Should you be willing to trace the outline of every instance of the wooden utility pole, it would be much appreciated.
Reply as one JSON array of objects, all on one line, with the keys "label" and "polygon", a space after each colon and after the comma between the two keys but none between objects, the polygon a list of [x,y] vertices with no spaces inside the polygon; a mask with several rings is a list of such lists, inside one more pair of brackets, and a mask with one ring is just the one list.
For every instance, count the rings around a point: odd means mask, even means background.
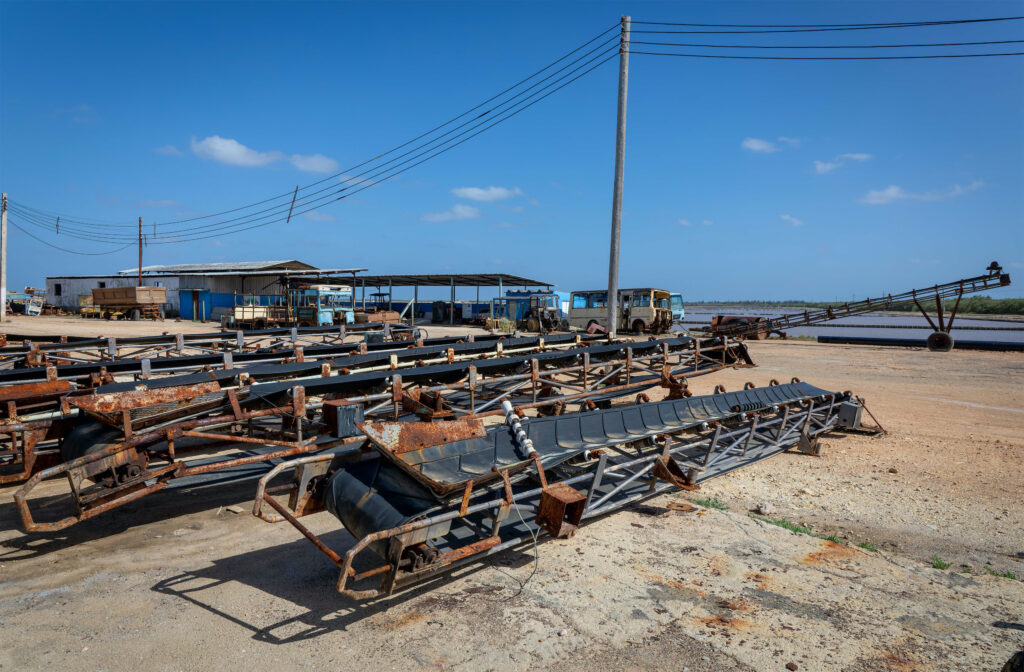
[{"label": "wooden utility pole", "polygon": [[142,238],[142,217],[140,216],[138,220],[138,286],[142,287],[142,245],[143,247]]},{"label": "wooden utility pole", "polygon": [[3,193],[0,197],[0,321],[6,320],[7,282],[7,194]]},{"label": "wooden utility pole", "polygon": [[608,294],[607,299],[609,335],[616,336],[618,312],[618,276],[624,165],[626,116],[630,29],[630,16],[622,16],[621,21],[620,54],[615,169],[613,188]]}]

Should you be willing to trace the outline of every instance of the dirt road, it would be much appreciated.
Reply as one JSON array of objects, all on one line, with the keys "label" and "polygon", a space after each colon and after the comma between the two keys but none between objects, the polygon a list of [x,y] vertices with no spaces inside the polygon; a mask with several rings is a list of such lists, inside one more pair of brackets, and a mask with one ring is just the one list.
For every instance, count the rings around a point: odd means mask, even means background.
[{"label": "dirt road", "polygon": [[[535,574],[533,545],[459,571],[455,576],[373,603],[353,603],[335,594],[336,569],[290,526],[265,524],[248,514],[254,484],[241,482],[211,492],[166,491],[57,535],[28,537],[18,532],[7,487],[0,496],[0,670],[187,670],[271,668],[441,670],[785,670],[789,662],[801,670],[997,670],[1024,642],[1024,582],[992,574],[1024,575],[1024,516],[1021,505],[1024,458],[1024,356],[1014,353],[951,352],[765,342],[751,345],[758,368],[693,379],[694,393],[710,393],[716,382],[737,390],[743,382],[798,377],[819,386],[860,393],[890,434],[878,438],[836,434],[819,457],[785,454],[709,483],[697,496],[717,499],[727,510],[699,507],[689,514],[662,508],[670,497],[597,521],[568,541],[542,541]],[[768,502],[784,518],[852,543],[837,544],[750,518],[747,512],[758,502]],[[324,513],[306,519],[336,549],[351,542],[336,520]],[[63,485],[55,482],[42,487],[56,493]],[[951,566],[938,570],[933,555]]]}]

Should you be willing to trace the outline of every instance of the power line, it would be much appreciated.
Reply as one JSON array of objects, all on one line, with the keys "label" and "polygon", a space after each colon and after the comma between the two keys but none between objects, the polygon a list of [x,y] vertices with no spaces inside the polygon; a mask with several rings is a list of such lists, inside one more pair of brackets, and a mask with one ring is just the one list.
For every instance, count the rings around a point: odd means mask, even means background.
[{"label": "power line", "polygon": [[119,248],[105,252],[85,252],[76,250],[72,250],[54,245],[36,236],[9,219],[8,221],[10,224],[30,237],[43,244],[54,249],[65,252],[74,254],[94,256],[110,254],[120,251],[135,244],[131,243]]},{"label": "power line", "polygon": [[630,21],[634,24],[683,26],[694,27],[721,27],[744,28],[791,28],[824,27],[905,27],[923,25],[923,26],[991,22],[1014,20],[1024,19],[1024,17],[1003,17],[972,19],[939,20],[915,22],[908,21],[904,22],[841,23],[833,24],[709,24],[649,21]]},{"label": "power line", "polygon": [[[372,187],[394,177],[445,153],[497,125],[522,112],[596,69],[616,56],[618,53],[613,53],[578,75],[570,79],[538,99],[498,120],[491,122],[488,126],[449,146],[439,150],[427,157],[400,170],[397,170],[382,178],[342,196],[338,196],[335,200],[341,200]],[[257,228],[286,220],[284,216],[277,219],[233,230],[229,233],[236,233]],[[322,206],[318,205],[293,213],[293,217],[315,210]],[[199,236],[188,240],[198,240],[218,237],[223,234],[214,234],[205,236]],[[153,244],[165,244],[178,241],[160,241]]]},{"label": "power line", "polygon": [[[633,33],[692,34],[756,34],[779,33],[824,32],[884,29],[915,28],[924,28],[951,25],[957,25],[1003,21],[1022,20],[1022,16],[979,19],[947,20],[943,21],[860,24],[810,24],[806,27],[768,26],[758,30],[709,30],[687,31],[641,29],[629,31]],[[655,25],[676,25],[686,27],[704,26],[709,27],[729,27],[762,28],[756,25],[744,26],[731,26],[727,24],[695,24],[660,22],[638,22],[636,24]]]},{"label": "power line", "polygon": [[[420,152],[390,168],[378,170],[392,160],[348,179],[355,182],[318,198],[311,198],[314,194],[304,195],[305,200],[296,203],[297,207],[292,213],[292,217],[317,209],[323,205],[322,201],[342,199],[360,192],[407,171],[448,151],[497,125],[510,119],[579,79],[616,56],[618,49],[617,45],[605,49],[575,68],[500,112],[503,116],[497,119],[490,118],[476,124],[440,144]],[[151,239],[149,244],[168,244],[213,238],[221,235],[249,230],[286,220],[284,215],[288,208],[268,208],[269,214],[254,218],[254,213],[237,219],[236,224],[216,223],[194,228],[203,229],[210,235],[180,234],[170,234],[161,239]],[[84,239],[110,241],[117,239],[117,234],[103,234],[91,233],[86,236],[78,236]],[[444,135],[420,145],[419,149],[434,144]],[[497,110],[516,97],[513,97],[498,106]],[[40,225],[49,231],[49,222]],[[366,177],[360,177],[374,170],[378,171]],[[221,230],[225,233],[213,233]],[[478,116],[473,121],[482,118]]]},{"label": "power line", "polygon": [[[356,165],[346,168],[298,189],[299,193],[344,175],[376,161],[426,137],[481,108],[546,71],[597,41],[611,31],[619,27],[618,21],[616,23],[554,61],[489,98],[435,127],[409,140]],[[215,213],[188,218],[168,221],[158,225],[166,230],[173,225],[208,219],[249,209],[288,197],[293,197],[293,189],[288,192],[246,205]],[[86,220],[62,216],[62,221],[69,221],[79,223],[90,223]],[[127,227],[134,227],[134,224],[115,224],[112,226]],[[495,109],[491,109],[478,116],[477,118],[493,113]],[[618,38],[617,34],[605,42]],[[266,212],[274,208],[270,208],[259,212]],[[537,83],[527,89],[533,88]],[[525,92],[520,92],[517,96]]]},{"label": "power line", "polygon": [[639,41],[631,40],[631,45],[636,44],[658,46],[675,46],[709,48],[762,49],[860,49],[883,48],[928,47],[968,46],[1018,43],[1024,43],[1024,40],[1008,40],[965,42],[935,43],[880,44],[858,45],[748,45],[726,44],[707,44]]},{"label": "power line", "polygon": [[762,60],[815,60],[819,61],[838,60],[889,60],[922,59],[964,58],[1010,56],[1022,56],[1024,52],[969,54],[912,55],[908,56],[836,56],[832,57],[824,56],[803,57],[791,56],[753,56],[710,54],[694,54],[638,51],[630,50],[631,54],[662,56],[671,56],[695,58]]}]

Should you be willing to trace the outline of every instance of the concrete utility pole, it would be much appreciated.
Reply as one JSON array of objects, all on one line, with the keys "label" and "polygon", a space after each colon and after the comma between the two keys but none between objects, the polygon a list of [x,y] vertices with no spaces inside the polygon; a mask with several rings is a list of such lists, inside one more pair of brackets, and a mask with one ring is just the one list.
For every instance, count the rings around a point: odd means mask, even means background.
[{"label": "concrete utility pole", "polygon": [[7,277],[7,194],[3,193],[0,197],[0,321],[6,320]]},{"label": "concrete utility pole", "polygon": [[142,217],[140,216],[138,220],[138,286],[142,287]]},{"label": "concrete utility pole", "polygon": [[609,333],[613,338],[616,334],[618,311],[618,274],[624,166],[625,142],[626,110],[628,79],[630,16],[622,16],[621,21],[620,54],[615,170],[613,192],[610,250],[608,293],[608,321]]}]

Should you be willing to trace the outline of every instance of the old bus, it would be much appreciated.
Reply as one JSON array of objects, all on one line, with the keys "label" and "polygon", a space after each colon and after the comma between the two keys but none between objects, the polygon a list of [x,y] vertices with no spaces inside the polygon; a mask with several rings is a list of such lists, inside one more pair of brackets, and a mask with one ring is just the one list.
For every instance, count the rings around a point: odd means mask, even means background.
[{"label": "old bus", "polygon": [[[670,304],[670,292],[661,289],[649,288],[619,289],[618,323],[616,329],[622,331],[646,332],[657,333],[668,330],[673,320]],[[595,323],[607,329],[607,290],[593,290],[573,292],[570,299],[569,316],[569,326],[584,329]]]}]

